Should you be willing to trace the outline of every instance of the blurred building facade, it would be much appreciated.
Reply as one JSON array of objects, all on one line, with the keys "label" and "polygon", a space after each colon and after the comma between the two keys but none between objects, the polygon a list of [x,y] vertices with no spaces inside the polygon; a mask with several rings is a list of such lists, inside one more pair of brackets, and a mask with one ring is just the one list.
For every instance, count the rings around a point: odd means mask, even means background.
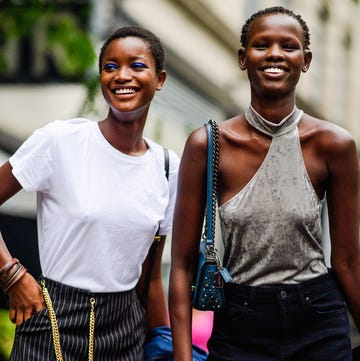
[{"label": "blurred building facade", "polygon": [[[343,126],[360,142],[360,122],[356,121],[360,110],[360,82],[356,74],[360,64],[360,37],[358,37],[360,8],[359,0],[345,0],[341,2],[329,0],[230,0],[74,0],[73,3],[89,3],[92,11],[87,17],[87,27],[93,39],[97,54],[103,39],[113,30],[125,24],[139,24],[155,32],[163,40],[167,55],[166,64],[169,74],[164,90],[157,94],[146,133],[175,149],[180,156],[188,132],[213,117],[220,121],[246,108],[249,102],[249,86],[245,74],[238,68],[237,51],[240,45],[239,38],[242,24],[250,14],[265,6],[282,5],[301,14],[308,24],[311,32],[311,47],[313,58],[310,71],[302,76],[298,89],[298,104],[305,110]],[[16,82],[0,82],[0,149],[10,149],[31,134],[34,129],[56,119],[65,119],[76,116],[86,94],[82,85],[71,81],[59,82],[49,81],[38,84],[21,81],[23,74],[15,68],[20,56],[15,47],[7,46],[11,57],[9,68],[18,77]],[[99,93],[95,114],[87,114],[91,119],[98,120],[106,115],[106,106]],[[35,46],[32,56],[36,61],[32,62],[33,72],[40,72],[41,59]],[[67,4],[72,1],[58,0]],[[35,39],[38,45],[41,39]]]}]

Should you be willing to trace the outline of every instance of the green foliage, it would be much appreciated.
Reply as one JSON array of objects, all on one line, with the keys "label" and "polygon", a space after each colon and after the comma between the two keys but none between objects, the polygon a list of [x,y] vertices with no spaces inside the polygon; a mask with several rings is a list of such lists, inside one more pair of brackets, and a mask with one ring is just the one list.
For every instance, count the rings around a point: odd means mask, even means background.
[{"label": "green foliage", "polygon": [[15,37],[19,37],[27,35],[34,25],[44,12],[41,7],[35,6],[21,6],[14,4],[10,3],[4,7],[1,11],[2,15],[2,23],[1,25],[5,39],[10,39]]},{"label": "green foliage", "polygon": [[67,14],[54,14],[51,22],[49,22],[47,32],[47,43],[48,51],[56,53],[57,65],[61,72],[67,75],[81,74],[83,76],[85,75],[87,70],[92,66],[95,60],[95,55],[91,41],[87,34],[77,27],[76,20],[74,17]]},{"label": "green foliage", "polygon": [[85,78],[84,83],[86,87],[87,91],[87,95],[85,100],[79,112],[79,116],[87,113],[88,112],[92,112],[96,114],[97,112],[95,108],[95,98],[98,92],[100,87],[99,78],[99,74],[98,74],[94,72],[89,72]]},{"label": "green foliage", "polygon": [[8,360],[9,358],[13,342],[14,335],[15,329],[15,325],[10,322],[9,317],[9,311],[4,309],[0,309],[0,360]]},{"label": "green foliage", "polygon": [[[4,43],[12,39],[31,38],[37,32],[42,32],[45,39],[46,51],[50,54],[55,55],[56,66],[60,74],[66,76],[75,76],[79,78],[85,76],[89,69],[94,64],[96,57],[93,48],[92,42],[88,33],[83,28],[78,17],[66,7],[62,7],[63,3],[51,2],[27,1],[26,5],[11,1],[5,6],[0,9],[1,14],[0,31],[1,37],[0,42]],[[0,47],[0,70],[6,69],[6,61]]]},{"label": "green foliage", "polygon": [[13,40],[19,41],[26,39],[33,41],[40,39],[42,43],[43,55],[51,58],[58,74],[65,80],[82,82],[87,90],[87,97],[80,112],[90,111],[94,109],[94,100],[99,87],[98,75],[94,71],[96,56],[91,37],[86,30],[87,16],[91,10],[90,6],[80,2],[72,1],[16,0],[11,0],[2,5],[0,0],[0,72],[6,72],[8,66],[3,45]]}]

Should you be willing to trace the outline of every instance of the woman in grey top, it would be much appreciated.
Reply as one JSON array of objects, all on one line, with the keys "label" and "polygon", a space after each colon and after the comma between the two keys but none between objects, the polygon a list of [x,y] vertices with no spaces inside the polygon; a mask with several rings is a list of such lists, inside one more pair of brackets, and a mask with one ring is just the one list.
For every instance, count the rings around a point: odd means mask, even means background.
[{"label": "woman in grey top", "polygon": [[[232,282],[225,286],[226,303],[222,310],[215,312],[213,330],[209,343],[209,360],[243,360],[340,361],[351,360],[351,347],[344,298],[359,329],[360,327],[359,176],[359,167],[355,142],[344,129],[306,114],[295,105],[295,91],[300,75],[308,70],[311,62],[309,29],[301,17],[282,7],[273,7],[259,11],[247,20],[242,29],[241,40],[242,46],[238,53],[240,68],[247,72],[251,88],[251,103],[246,112],[220,123],[219,212],[224,248],[224,264],[231,273]],[[170,292],[170,312],[174,338],[175,361],[191,360],[191,317],[190,288],[194,276],[205,203],[206,152],[207,142],[205,126],[194,131],[188,139],[181,162],[178,193],[174,219]],[[331,272],[326,266],[321,243],[323,232],[321,218],[323,206],[328,202],[331,243]]]}]

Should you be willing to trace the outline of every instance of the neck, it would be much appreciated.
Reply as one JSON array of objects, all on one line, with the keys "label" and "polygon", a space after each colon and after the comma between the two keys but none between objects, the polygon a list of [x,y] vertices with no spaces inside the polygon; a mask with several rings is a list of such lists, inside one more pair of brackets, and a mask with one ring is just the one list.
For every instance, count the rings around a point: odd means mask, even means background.
[{"label": "neck", "polygon": [[251,104],[245,113],[245,118],[248,123],[253,127],[262,133],[272,137],[276,137],[287,133],[291,131],[296,128],[303,116],[303,111],[299,110],[295,105],[293,108],[288,114],[277,122],[273,122],[268,120],[261,114],[256,111]]},{"label": "neck", "polygon": [[144,124],[136,122],[128,121],[115,121],[112,117],[108,117],[99,123],[99,127],[104,137],[113,147],[117,149],[123,153],[130,155],[140,155],[146,152],[147,146],[143,138],[143,134]]},{"label": "neck", "polygon": [[277,123],[281,122],[285,117],[291,113],[296,105],[293,97],[286,99],[277,100],[273,99],[263,99],[265,98],[260,99],[252,97],[251,101],[251,105],[254,109],[258,113],[268,121],[270,122]]}]

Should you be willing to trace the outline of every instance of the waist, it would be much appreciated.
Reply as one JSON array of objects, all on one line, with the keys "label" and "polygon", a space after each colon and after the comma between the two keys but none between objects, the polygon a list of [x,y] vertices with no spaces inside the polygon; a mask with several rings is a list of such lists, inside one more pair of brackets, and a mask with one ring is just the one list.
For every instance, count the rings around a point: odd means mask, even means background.
[{"label": "waist", "polygon": [[282,299],[293,300],[307,296],[311,296],[315,294],[319,294],[325,292],[338,288],[337,283],[334,277],[333,272],[329,269],[327,273],[296,284],[279,284],[268,286],[256,286],[242,285],[231,283],[225,284],[225,297],[233,298],[235,299],[239,297],[255,298],[258,300],[263,300],[265,301]]},{"label": "waist", "polygon": [[87,298],[95,296],[102,299],[104,302],[118,298],[122,300],[125,304],[129,304],[138,298],[135,289],[127,290],[129,291],[113,292],[93,292],[89,290],[75,287],[47,278],[42,275],[38,281],[44,280],[47,288],[50,294],[57,297],[65,298],[69,300],[75,300],[80,297]]}]

